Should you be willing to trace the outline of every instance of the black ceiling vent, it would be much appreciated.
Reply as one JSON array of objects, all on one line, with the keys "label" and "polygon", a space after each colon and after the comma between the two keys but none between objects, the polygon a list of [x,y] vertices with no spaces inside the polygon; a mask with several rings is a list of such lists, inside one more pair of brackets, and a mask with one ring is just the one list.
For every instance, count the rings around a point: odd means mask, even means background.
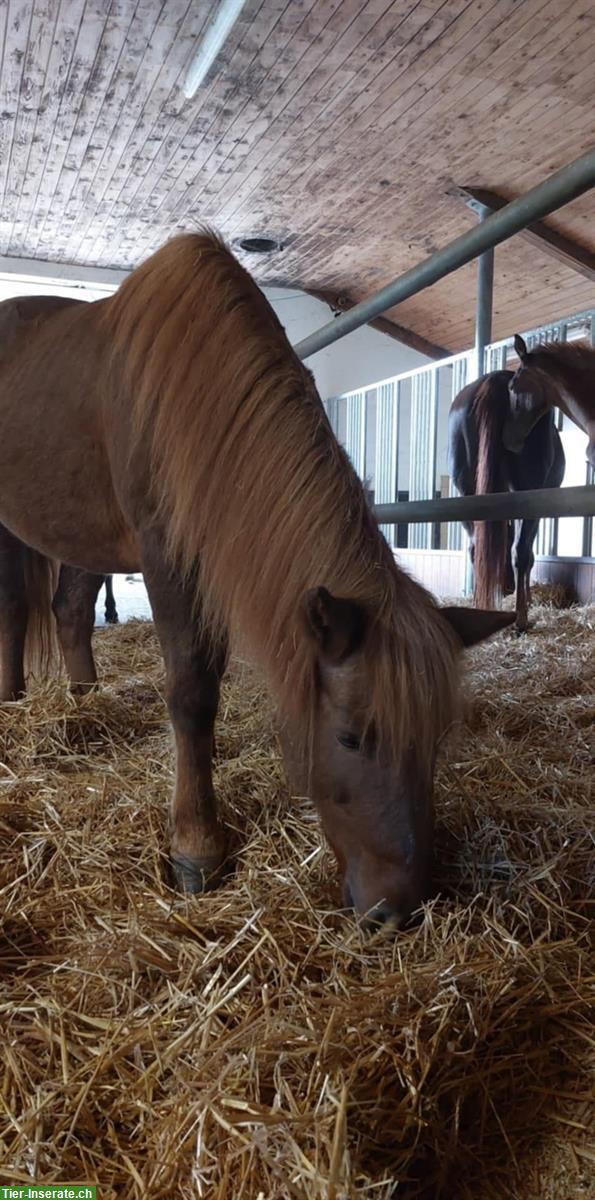
[{"label": "black ceiling vent", "polygon": [[236,240],[236,246],[243,251],[248,253],[269,254],[282,249],[282,243],[277,239],[273,237],[261,235],[247,235]]}]

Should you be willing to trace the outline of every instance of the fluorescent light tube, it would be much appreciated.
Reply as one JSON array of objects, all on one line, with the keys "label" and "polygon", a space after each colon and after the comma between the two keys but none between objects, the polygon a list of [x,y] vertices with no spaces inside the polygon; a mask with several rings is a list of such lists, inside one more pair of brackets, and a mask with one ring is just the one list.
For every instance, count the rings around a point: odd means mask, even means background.
[{"label": "fluorescent light tube", "polygon": [[188,70],[184,84],[184,95],[189,99],[193,97],[203,81],[207,73],[221,49],[247,0],[222,0],[198,51]]}]

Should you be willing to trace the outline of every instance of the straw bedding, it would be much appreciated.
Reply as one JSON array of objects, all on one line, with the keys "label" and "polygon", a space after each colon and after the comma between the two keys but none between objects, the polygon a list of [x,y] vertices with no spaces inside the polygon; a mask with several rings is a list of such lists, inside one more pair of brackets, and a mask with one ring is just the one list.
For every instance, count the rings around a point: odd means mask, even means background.
[{"label": "straw bedding", "polygon": [[589,1128],[593,1082],[592,959],[589,954],[587,905],[594,865],[591,833],[595,702],[595,607],[562,611],[542,605],[527,639],[505,635],[469,655],[467,722],[444,755],[437,779],[437,874],[441,891],[418,928],[397,937],[362,938],[350,919],[339,913],[334,866],[309,803],[287,796],[265,695],[251,670],[236,662],[225,687],[218,733],[217,787],[236,848],[236,874],[216,894],[188,899],[169,891],[165,872],[166,806],[173,775],[162,695],[162,666],[151,626],[141,622],[97,633],[102,690],[76,703],[59,681],[33,691],[25,702],[0,708],[1,929],[0,934],[0,1181],[97,1181],[100,1199],[182,1197],[236,1200],[445,1197],[460,1200],[573,1200],[593,1194],[595,1151]]}]

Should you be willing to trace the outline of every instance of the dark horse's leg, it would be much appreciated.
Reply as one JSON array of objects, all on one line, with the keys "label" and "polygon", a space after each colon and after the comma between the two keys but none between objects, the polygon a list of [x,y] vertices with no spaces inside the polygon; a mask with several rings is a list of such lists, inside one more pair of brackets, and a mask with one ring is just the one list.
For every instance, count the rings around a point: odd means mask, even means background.
[{"label": "dark horse's leg", "polygon": [[510,595],[514,593],[515,589],[515,576],[512,561],[512,553],[515,535],[515,526],[514,522],[508,522],[507,531],[507,545],[504,588],[504,595]]},{"label": "dark horse's leg", "polygon": [[[458,493],[463,496],[475,495],[475,482],[477,451],[477,434],[470,416],[470,409],[474,394],[472,388],[466,387],[458,396],[450,409],[448,427],[448,468],[451,479]],[[472,576],[474,580],[475,540],[475,522],[461,521],[469,540],[468,546]],[[468,398],[462,403],[465,396]]]},{"label": "dark horse's leg", "polygon": [[57,623],[58,633],[67,671],[73,691],[80,694],[88,691],[96,684],[97,678],[92,649],[92,635],[94,626],[96,600],[104,580],[104,575],[97,575],[72,567],[61,565],[58,585],[53,602],[53,608]]},{"label": "dark horse's leg", "polygon": [[517,522],[517,536],[513,556],[516,578],[516,630],[518,634],[525,633],[528,628],[528,610],[530,603],[530,577],[534,562],[533,546],[538,530],[539,520],[524,520]]},{"label": "dark horse's leg", "polygon": [[167,685],[167,701],[176,742],[176,780],[171,812],[171,857],[178,886],[184,891],[201,892],[216,882],[225,854],[225,835],[218,821],[212,778],[213,731],[218,705],[220,680],[225,668],[226,651],[223,647],[213,656],[200,632],[200,622],[193,610],[194,589],[174,576],[163,555],[161,540],[153,533],[141,540],[143,572],[165,661]]},{"label": "dark horse's leg", "polygon": [[28,616],[24,569],[24,556],[25,548],[21,542],[0,525],[0,701],[15,700],[25,693],[24,654]]},{"label": "dark horse's leg", "polygon": [[[527,438],[520,454],[509,456],[508,474],[515,491],[560,486],[564,478],[565,458],[560,437],[551,413],[539,421]],[[530,603],[530,577],[534,562],[533,548],[539,525],[538,520],[524,520],[516,523],[516,542],[513,555],[517,586],[516,609],[517,613],[516,628],[519,634],[528,631],[528,611]]]},{"label": "dark horse's leg", "polygon": [[113,576],[108,574],[105,578],[105,617],[106,623],[113,624],[119,623],[119,620],[113,590]]},{"label": "dark horse's leg", "polygon": [[[475,540],[474,533],[475,527],[473,522],[463,521],[462,524],[467,534],[469,541],[468,548],[472,572],[472,576],[473,578],[475,551]],[[461,493],[464,494],[471,494],[469,493]]]}]

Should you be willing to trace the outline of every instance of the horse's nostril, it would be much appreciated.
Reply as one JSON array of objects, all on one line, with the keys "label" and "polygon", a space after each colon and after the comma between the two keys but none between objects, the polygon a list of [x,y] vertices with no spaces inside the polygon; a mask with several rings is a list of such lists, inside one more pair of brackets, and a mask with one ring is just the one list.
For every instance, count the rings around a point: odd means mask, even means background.
[{"label": "horse's nostril", "polygon": [[345,908],[354,909],[360,927],[363,931],[372,933],[381,929],[396,931],[400,931],[418,923],[418,913],[412,916],[413,910],[413,899],[404,892],[401,896],[395,895],[393,899],[381,898],[376,903],[365,905],[365,895],[361,895],[357,886],[352,886],[347,878],[344,878],[342,888],[343,901]]},{"label": "horse's nostril", "polygon": [[393,908],[387,903],[381,902],[373,907],[363,918],[361,924],[365,931],[372,932],[377,931],[382,928],[389,930],[396,931],[403,929],[407,923],[408,916]]}]

